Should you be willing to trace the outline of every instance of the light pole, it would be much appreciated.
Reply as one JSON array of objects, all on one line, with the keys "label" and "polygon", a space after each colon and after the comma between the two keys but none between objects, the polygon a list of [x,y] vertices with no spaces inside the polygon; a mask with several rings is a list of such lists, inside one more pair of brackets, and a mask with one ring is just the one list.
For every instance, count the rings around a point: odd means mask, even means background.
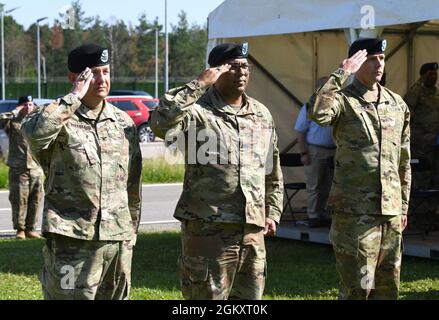
[{"label": "light pole", "polygon": [[38,99],[42,98],[41,97],[41,81],[40,76],[41,78],[40,71],[41,67],[40,66],[40,37],[39,22],[40,22],[48,18],[49,17],[44,17],[36,20],[37,26],[37,74],[38,74],[37,78],[38,85],[37,83],[38,89]]},{"label": "light pole", "polygon": [[42,56],[41,59],[43,64],[42,69],[43,67],[43,81],[45,90],[44,91],[45,97],[47,97],[47,86],[46,69],[46,60],[44,56]]},{"label": "light pole", "polygon": [[158,33],[159,31],[157,26],[154,28],[148,29],[147,31],[155,30],[155,98],[158,98]]},{"label": "light pole", "polygon": [[158,98],[158,29],[156,26],[155,31],[156,40],[155,43],[155,97]]},{"label": "light pole", "polygon": [[165,92],[167,92],[169,88],[168,75],[169,71],[168,70],[168,57],[169,53],[168,44],[168,40],[167,21],[167,0],[165,0]]},{"label": "light pole", "polygon": [[2,80],[2,98],[4,101],[5,97],[5,71],[4,52],[4,15],[10,13],[15,10],[19,8],[20,7],[15,7],[15,8],[4,11],[2,6],[1,13],[1,60]]}]

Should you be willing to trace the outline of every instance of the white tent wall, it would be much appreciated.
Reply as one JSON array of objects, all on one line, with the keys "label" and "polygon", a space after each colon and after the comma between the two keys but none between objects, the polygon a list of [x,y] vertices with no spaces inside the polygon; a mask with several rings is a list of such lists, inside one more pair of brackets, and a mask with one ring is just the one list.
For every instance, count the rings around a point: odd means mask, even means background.
[{"label": "white tent wall", "polygon": [[[417,35],[414,39],[413,43],[414,53],[414,61],[412,71],[414,75],[414,79],[411,78],[410,85],[419,79],[419,71],[422,64],[429,62],[439,62],[439,34],[437,35]],[[397,70],[394,71],[397,72]]]},{"label": "white tent wall", "polygon": [[[406,93],[408,80],[407,81],[408,67],[408,54],[407,45],[406,45],[400,49],[392,56],[390,60],[386,61],[385,69],[386,75],[386,87],[402,96]],[[399,35],[389,35],[383,34],[383,38],[387,39],[387,46],[386,53],[390,53],[403,39],[403,37]]]},{"label": "white tent wall", "polygon": [[209,39],[220,38],[248,37],[281,34],[352,28],[359,29],[366,29],[373,25],[377,27],[385,27],[394,25],[439,19],[439,8],[437,0],[306,0],[226,0],[210,13],[208,19]]}]

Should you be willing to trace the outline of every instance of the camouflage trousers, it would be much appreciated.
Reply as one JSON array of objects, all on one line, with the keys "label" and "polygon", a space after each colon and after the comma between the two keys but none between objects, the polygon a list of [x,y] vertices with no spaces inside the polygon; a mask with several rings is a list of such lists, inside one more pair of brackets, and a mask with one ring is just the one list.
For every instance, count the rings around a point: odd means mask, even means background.
[{"label": "camouflage trousers", "polygon": [[182,225],[182,253],[178,261],[182,293],[185,299],[221,300],[234,299],[261,300],[264,291],[266,274],[266,256],[263,229],[254,225],[210,222],[198,220],[183,220]]},{"label": "camouflage trousers", "polygon": [[336,268],[340,277],[340,284],[339,299],[359,300],[374,299],[397,299],[399,291],[401,262],[402,258],[402,243],[401,216],[363,215],[355,215],[341,214],[334,212],[330,234],[330,240],[333,246],[336,260]]},{"label": "camouflage trousers", "polygon": [[131,265],[133,248],[130,241],[91,241],[76,239],[56,234],[48,233],[46,243],[43,249],[44,267],[40,277],[45,300],[127,300],[129,296],[131,277]]},{"label": "camouflage trousers", "polygon": [[15,230],[34,231],[38,222],[38,211],[43,199],[43,173],[41,169],[27,169],[13,168],[11,167],[9,171],[9,198],[11,205],[13,226]]}]

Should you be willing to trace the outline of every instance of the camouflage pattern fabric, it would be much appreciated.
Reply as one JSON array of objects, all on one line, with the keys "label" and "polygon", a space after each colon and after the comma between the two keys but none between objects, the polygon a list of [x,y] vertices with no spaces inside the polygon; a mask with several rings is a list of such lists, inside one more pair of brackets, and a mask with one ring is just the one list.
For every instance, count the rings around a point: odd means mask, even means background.
[{"label": "camouflage pattern fabric", "polygon": [[7,162],[7,165],[12,168],[29,169],[40,169],[40,167],[34,158],[28,144],[20,130],[21,128],[21,123],[23,119],[23,115],[16,110],[0,114],[0,129],[4,129],[8,137],[9,141],[9,150]]},{"label": "camouflage pattern fabric", "polygon": [[21,231],[35,231],[38,220],[38,210],[44,195],[43,188],[43,172],[41,168],[34,158],[30,149],[20,130],[23,116],[19,111],[13,109],[13,111],[0,114],[0,128],[5,130],[9,140],[9,150],[7,164],[10,167],[9,172],[9,198],[12,210],[12,220],[14,229]]},{"label": "camouflage pattern fabric", "polygon": [[141,197],[141,177],[142,159],[135,125],[127,114],[108,103],[104,102],[103,110],[98,119],[76,96],[69,94],[59,100],[36,110],[23,120],[22,130],[34,154],[46,173],[45,189],[46,193],[43,215],[43,233],[55,233],[82,240],[131,240],[135,239],[140,219]]},{"label": "camouflage pattern fabric", "polygon": [[[341,89],[349,75],[341,68],[331,74],[327,83],[313,95],[309,110],[309,117],[321,125],[333,125],[334,140],[337,146],[335,158],[335,173],[330,202],[334,208],[333,223],[331,229],[331,240],[335,252],[337,269],[341,278],[340,299],[396,299],[398,295],[401,247],[401,215],[407,215],[410,195],[411,178],[410,155],[410,112],[401,97],[378,84],[379,94],[377,103],[369,101],[370,91],[355,79],[353,83]],[[373,293],[367,288],[372,278],[376,286]]]},{"label": "camouflage pattern fabric", "polygon": [[182,254],[178,260],[182,292],[185,299],[210,299],[215,300],[236,299],[257,300],[261,299],[264,290],[266,274],[266,256],[263,229],[254,225],[213,222],[207,222],[200,220],[183,220],[182,225]]},{"label": "camouflage pattern fabric", "polygon": [[349,214],[334,212],[333,217],[330,238],[336,258],[336,267],[340,277],[340,284],[339,299],[359,300],[398,299],[402,253],[401,216],[385,216],[377,214],[373,215]]},{"label": "camouflage pattern fabric", "polygon": [[128,299],[131,279],[131,268],[133,245],[131,241],[97,241],[81,240],[54,234],[48,234],[46,244],[43,249],[44,268],[40,278],[43,288],[43,292],[45,300],[119,300]]},{"label": "camouflage pattern fabric", "polygon": [[379,85],[379,101],[377,106],[370,102],[365,97],[368,90],[356,80],[345,88],[340,89],[349,75],[341,68],[332,74],[326,84],[313,95],[308,112],[309,118],[320,125],[333,125],[334,140],[337,146],[335,158],[335,173],[329,201],[336,211],[373,215],[394,215],[407,214],[410,194],[411,178],[410,155],[410,113],[408,107],[400,96]]},{"label": "camouflage pattern fabric", "polygon": [[9,171],[9,199],[11,204],[13,225],[14,229],[21,231],[35,231],[38,221],[39,208],[44,195],[43,188],[43,174],[41,168],[29,169],[23,169],[12,167]]},{"label": "camouflage pattern fabric", "polygon": [[434,187],[439,189],[439,161],[435,160],[439,157],[438,145],[436,140],[439,134],[439,90],[436,88],[428,88],[423,85],[422,79],[419,79],[408,91],[404,97],[404,99],[409,107],[411,112],[411,144],[412,158],[421,159],[427,162],[430,169],[424,172],[415,172],[413,175],[413,187],[416,189],[420,188],[425,189]]},{"label": "camouflage pattern fabric", "polygon": [[[266,216],[277,222],[280,220],[283,197],[283,182],[279,159],[278,140],[273,119],[267,108],[257,101],[244,94],[244,105],[238,111],[225,103],[213,86],[207,90],[201,87],[196,79],[184,86],[168,91],[160,101],[160,105],[153,113],[151,119],[151,128],[157,136],[164,138],[184,136],[186,143],[183,147],[185,158],[185,174],[183,191],[176,208],[174,216],[178,219],[202,219],[208,221],[252,224],[264,228]],[[215,139],[215,150],[203,149],[204,138],[199,136],[203,130],[210,135],[210,139]],[[199,156],[200,152],[209,161],[201,162]]]}]

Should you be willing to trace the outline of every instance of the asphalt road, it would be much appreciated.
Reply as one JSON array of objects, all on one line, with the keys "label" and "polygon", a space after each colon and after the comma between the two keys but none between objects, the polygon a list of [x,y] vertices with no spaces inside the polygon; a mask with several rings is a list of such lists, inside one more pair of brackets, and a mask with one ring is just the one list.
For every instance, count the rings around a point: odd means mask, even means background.
[{"label": "asphalt road", "polygon": [[[143,185],[142,192],[143,196],[142,203],[141,230],[149,229],[168,229],[177,228],[179,224],[173,217],[173,213],[182,189],[182,184],[169,184],[165,185]],[[12,231],[11,210],[10,204],[8,199],[9,191],[0,191],[0,233],[9,233]],[[40,214],[39,227],[41,223],[41,216]]]}]

